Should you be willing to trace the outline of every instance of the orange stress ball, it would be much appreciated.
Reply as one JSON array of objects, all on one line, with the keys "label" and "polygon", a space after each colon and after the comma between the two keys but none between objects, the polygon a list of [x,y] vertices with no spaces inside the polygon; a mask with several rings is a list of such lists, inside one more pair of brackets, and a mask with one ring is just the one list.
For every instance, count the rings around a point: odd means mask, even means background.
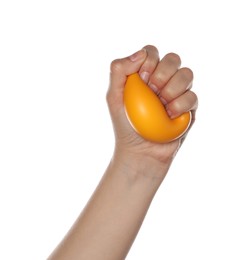
[{"label": "orange stress ball", "polygon": [[170,119],[164,106],[158,97],[144,82],[140,77],[138,73],[135,73],[129,76],[128,76],[124,91],[124,100],[125,110],[129,121],[136,132],[141,136],[146,139],[150,141],[161,143],[166,143],[171,141],[179,137],[185,133],[189,126],[191,121],[191,113],[187,112],[178,117],[174,119]]}]

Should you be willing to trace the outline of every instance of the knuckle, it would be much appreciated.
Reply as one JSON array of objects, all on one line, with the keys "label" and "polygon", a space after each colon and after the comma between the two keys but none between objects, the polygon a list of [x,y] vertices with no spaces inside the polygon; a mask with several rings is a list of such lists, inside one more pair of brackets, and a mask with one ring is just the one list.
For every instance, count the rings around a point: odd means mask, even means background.
[{"label": "knuckle", "polygon": [[189,91],[189,93],[192,105],[192,108],[195,109],[198,107],[198,97],[196,93],[192,91]]},{"label": "knuckle", "polygon": [[168,104],[166,106],[167,111],[170,111],[172,116],[172,117],[176,117],[176,116],[180,115],[181,108],[179,102],[177,101],[173,101]]},{"label": "knuckle", "polygon": [[168,62],[173,64],[176,65],[180,66],[181,62],[181,59],[179,55],[175,53],[171,52],[173,53],[168,53],[165,57],[168,61]]},{"label": "knuckle", "polygon": [[110,65],[110,69],[111,73],[113,73],[120,72],[122,69],[122,64],[121,59],[116,59],[112,61]]},{"label": "knuckle", "polygon": [[113,95],[111,90],[109,89],[106,94],[106,101],[108,105],[108,107],[112,107],[112,106],[115,102],[114,95]]},{"label": "knuckle", "polygon": [[190,68],[184,67],[179,70],[181,75],[184,79],[186,79],[190,81],[192,81],[194,76],[193,73],[193,72]]},{"label": "knuckle", "polygon": [[198,101],[198,97],[197,97],[196,93],[190,90],[187,92],[189,95],[190,100],[194,101],[194,102]]},{"label": "knuckle", "polygon": [[169,103],[169,106],[170,110],[174,112],[174,114],[178,115],[184,113],[185,111],[189,111],[191,110],[195,111],[197,109],[198,105],[198,101],[197,96],[194,92],[190,91],[188,91],[181,97],[176,99]]},{"label": "knuckle", "polygon": [[158,55],[158,49],[153,45],[147,45],[142,48],[148,50],[146,51],[151,51],[157,53]]},{"label": "knuckle", "polygon": [[106,93],[106,102],[109,103],[110,103],[111,96],[110,91],[110,89],[108,89],[108,91]]},{"label": "knuckle", "polygon": [[174,99],[175,96],[175,92],[173,88],[168,86],[167,86],[162,90],[162,94],[167,101],[169,101],[173,99]]},{"label": "knuckle", "polygon": [[180,113],[178,112],[182,111],[182,106],[183,106],[182,102],[178,101],[180,100],[176,100],[172,102],[171,103],[171,110],[175,112],[176,113]]},{"label": "knuckle", "polygon": [[141,71],[148,71],[149,73],[153,73],[153,72],[155,69],[156,65],[158,61],[159,60],[151,57],[149,57],[142,66],[141,69]]},{"label": "knuckle", "polygon": [[152,80],[158,85],[161,86],[165,84],[165,73],[162,71],[158,71],[158,72],[154,74],[156,75],[154,75]]}]

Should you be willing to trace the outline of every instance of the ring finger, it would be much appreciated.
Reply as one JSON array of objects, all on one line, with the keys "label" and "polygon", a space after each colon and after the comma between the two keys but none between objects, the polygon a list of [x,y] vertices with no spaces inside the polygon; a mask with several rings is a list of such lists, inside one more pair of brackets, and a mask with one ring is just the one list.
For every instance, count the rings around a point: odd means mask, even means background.
[{"label": "ring finger", "polygon": [[169,81],[161,90],[159,94],[159,95],[164,102],[167,103],[171,101],[181,95],[189,89],[191,88],[193,79],[193,71],[188,68],[180,68],[176,73]]}]

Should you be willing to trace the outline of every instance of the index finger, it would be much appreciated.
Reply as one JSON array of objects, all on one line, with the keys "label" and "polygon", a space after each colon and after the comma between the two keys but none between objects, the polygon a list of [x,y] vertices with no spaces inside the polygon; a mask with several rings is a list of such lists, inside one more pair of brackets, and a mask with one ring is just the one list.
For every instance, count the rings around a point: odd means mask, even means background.
[{"label": "index finger", "polygon": [[159,54],[158,50],[155,46],[151,45],[146,45],[146,46],[142,48],[145,49],[147,53],[147,57],[143,64],[142,65],[139,71],[139,74],[140,76],[146,84],[148,84],[150,76],[151,76],[157,66],[159,62]]}]

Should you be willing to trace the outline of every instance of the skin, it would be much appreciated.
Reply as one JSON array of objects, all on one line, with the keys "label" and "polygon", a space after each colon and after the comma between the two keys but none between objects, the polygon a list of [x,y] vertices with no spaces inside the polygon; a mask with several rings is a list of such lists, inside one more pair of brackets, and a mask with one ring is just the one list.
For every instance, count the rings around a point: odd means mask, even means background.
[{"label": "skin", "polygon": [[149,142],[137,135],[128,122],[124,109],[123,100],[123,91],[127,76],[138,71],[143,80],[159,95],[169,115],[173,118],[187,111],[192,111],[192,124],[194,120],[198,102],[196,94],[191,91],[193,74],[189,68],[180,68],[181,64],[180,58],[177,54],[169,53],[160,60],[157,48],[149,45],[129,57],[115,60],[111,63],[110,84],[107,94],[107,101],[113,125],[115,140],[114,152],[109,165],[94,193],[76,221],[65,237],[48,259],[53,260],[90,260],[124,260],[140,228],[156,192],[167,174],[173,160],[188,132],[180,138],[170,143],[160,144]]}]

